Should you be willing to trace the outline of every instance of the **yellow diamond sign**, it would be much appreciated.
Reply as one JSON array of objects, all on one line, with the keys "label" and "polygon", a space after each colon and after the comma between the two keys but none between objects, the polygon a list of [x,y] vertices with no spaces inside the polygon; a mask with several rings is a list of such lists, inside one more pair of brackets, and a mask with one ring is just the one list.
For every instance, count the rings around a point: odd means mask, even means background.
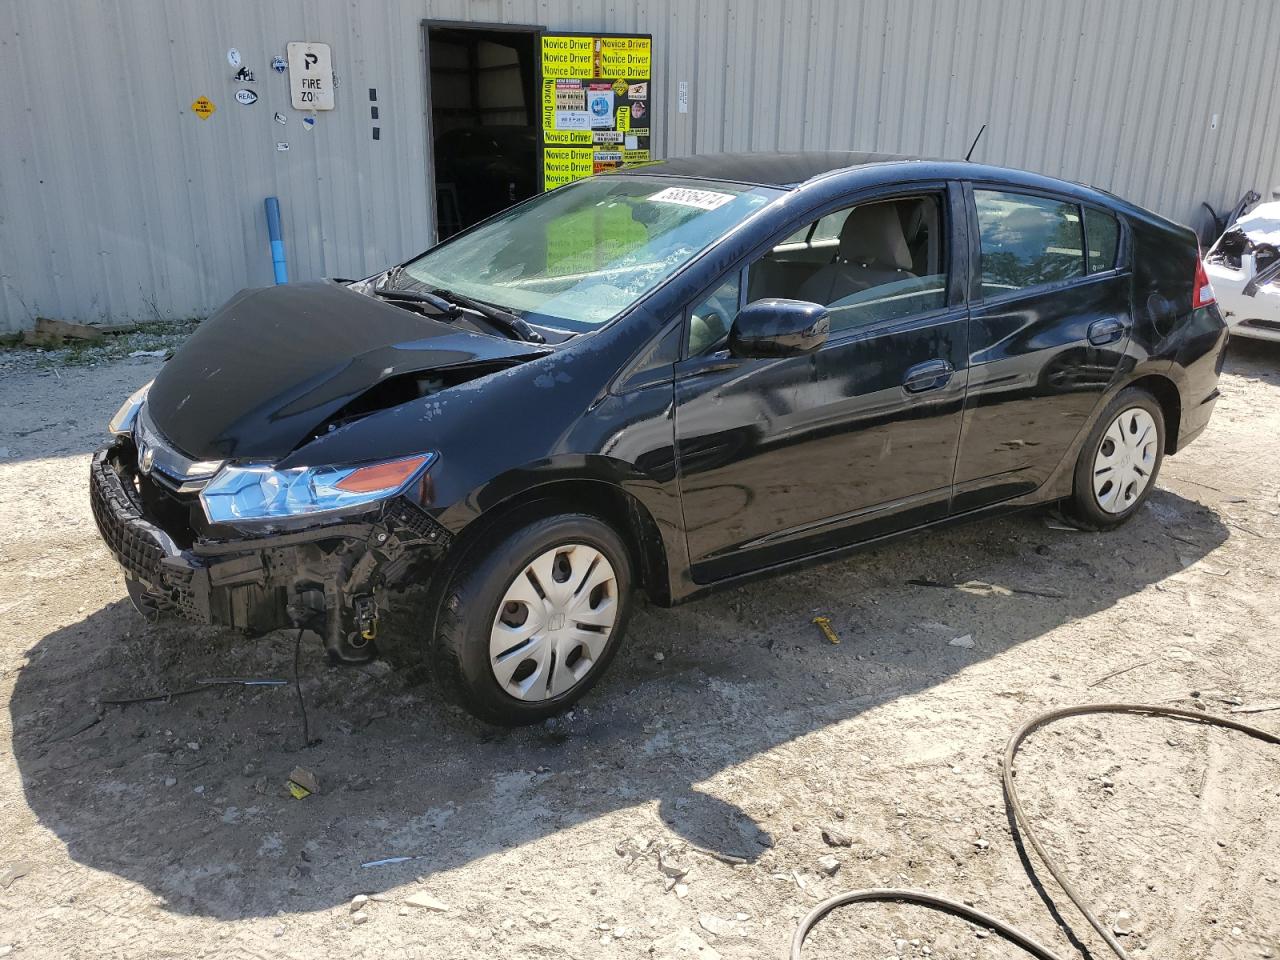
[{"label": "yellow diamond sign", "polygon": [[214,103],[208,98],[204,96],[199,96],[191,105],[191,110],[203,120],[209,118],[216,109]]}]

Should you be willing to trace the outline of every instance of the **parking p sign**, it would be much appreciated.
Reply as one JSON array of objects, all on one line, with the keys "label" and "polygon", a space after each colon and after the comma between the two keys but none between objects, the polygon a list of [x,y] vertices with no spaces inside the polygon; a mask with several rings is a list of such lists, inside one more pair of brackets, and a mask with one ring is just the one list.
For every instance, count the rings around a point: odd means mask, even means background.
[{"label": "parking p sign", "polygon": [[333,74],[330,48],[328,44],[307,42],[288,42],[287,53],[292,105],[296,109],[310,111],[333,110],[334,106]]}]

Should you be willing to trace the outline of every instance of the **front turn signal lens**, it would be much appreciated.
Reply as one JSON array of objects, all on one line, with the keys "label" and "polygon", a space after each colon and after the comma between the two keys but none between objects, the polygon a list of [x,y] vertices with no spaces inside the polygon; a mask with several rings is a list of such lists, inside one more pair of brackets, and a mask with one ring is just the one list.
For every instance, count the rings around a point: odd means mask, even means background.
[{"label": "front turn signal lens", "polygon": [[357,468],[345,477],[334,484],[335,488],[351,493],[369,493],[386,490],[400,489],[430,458],[429,454]]}]

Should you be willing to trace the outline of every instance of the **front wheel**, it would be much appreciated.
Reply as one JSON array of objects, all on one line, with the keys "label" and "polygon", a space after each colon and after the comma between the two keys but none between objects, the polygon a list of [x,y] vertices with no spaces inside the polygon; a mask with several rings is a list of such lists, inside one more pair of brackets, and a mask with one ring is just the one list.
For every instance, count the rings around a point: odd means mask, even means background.
[{"label": "front wheel", "polygon": [[508,725],[537,722],[569,708],[595,684],[617,651],[630,610],[632,571],[628,549],[611,527],[590,514],[561,514],[532,521],[487,548],[474,548],[465,558],[446,589],[432,647],[441,687],[448,698],[482,720]]},{"label": "front wheel", "polygon": [[1081,529],[1102,530],[1118,527],[1132,517],[1146,500],[1154,486],[1164,456],[1165,430],[1163,411],[1153,396],[1140,388],[1128,388],[1119,393],[1099,417],[1082,449],[1075,469],[1073,495],[1064,503],[1064,514]]}]

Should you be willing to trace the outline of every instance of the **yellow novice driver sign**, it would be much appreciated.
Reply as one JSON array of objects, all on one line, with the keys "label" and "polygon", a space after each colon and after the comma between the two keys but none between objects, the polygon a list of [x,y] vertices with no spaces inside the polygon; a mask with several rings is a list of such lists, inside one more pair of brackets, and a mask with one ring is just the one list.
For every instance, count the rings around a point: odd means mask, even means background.
[{"label": "yellow novice driver sign", "polygon": [[548,190],[592,174],[648,160],[652,110],[651,87],[651,37],[644,35],[545,35],[541,37],[543,188]]}]

